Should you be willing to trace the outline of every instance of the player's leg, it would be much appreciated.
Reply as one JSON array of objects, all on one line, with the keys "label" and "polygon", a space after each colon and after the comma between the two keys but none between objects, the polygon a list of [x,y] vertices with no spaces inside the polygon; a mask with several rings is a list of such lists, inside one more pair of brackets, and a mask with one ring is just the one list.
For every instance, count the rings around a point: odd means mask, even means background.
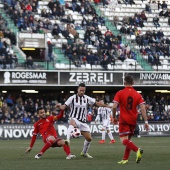
[{"label": "player's leg", "polygon": [[125,147],[124,157],[123,160],[128,160],[130,153],[131,150],[135,152],[136,152],[136,162],[139,163],[141,159],[141,156],[143,152],[143,150],[139,150],[141,149],[137,147],[131,140],[131,138],[133,134],[135,127],[136,126],[123,125],[123,127],[120,123],[119,126],[119,131],[120,139],[123,145],[125,145],[126,149]]},{"label": "player's leg", "polygon": [[57,138],[56,144],[58,145],[55,147],[63,147],[63,149],[65,152],[67,156],[66,159],[72,159],[76,157],[76,156],[71,154],[70,147],[68,144],[68,142],[60,138]]},{"label": "player's leg", "polygon": [[44,140],[45,144],[41,150],[36,156],[35,154],[35,159],[39,159],[44,153],[44,152],[50,148],[56,141],[56,138],[53,136],[49,136]]},{"label": "player's leg", "polygon": [[81,133],[84,137],[85,139],[83,149],[81,153],[81,156],[88,158],[94,158],[87,153],[91,143],[92,139],[90,132],[90,128],[88,124],[79,122],[79,128],[81,132]]},{"label": "player's leg", "polygon": [[108,120],[105,125],[107,133],[110,139],[110,142],[108,143],[112,144],[116,142],[115,141],[110,129],[110,120]]},{"label": "player's leg", "polygon": [[105,143],[106,131],[106,127],[103,126],[102,131],[102,140],[99,141],[100,144],[104,144]]},{"label": "player's leg", "polygon": [[67,132],[67,141],[69,141],[70,143],[71,131],[75,128],[73,127],[77,127],[76,126],[75,120],[71,118],[69,121],[69,126]]},{"label": "player's leg", "polygon": [[110,139],[110,142],[108,143],[112,144],[116,142],[114,139],[114,138],[110,130],[110,128],[107,128],[107,133]]}]

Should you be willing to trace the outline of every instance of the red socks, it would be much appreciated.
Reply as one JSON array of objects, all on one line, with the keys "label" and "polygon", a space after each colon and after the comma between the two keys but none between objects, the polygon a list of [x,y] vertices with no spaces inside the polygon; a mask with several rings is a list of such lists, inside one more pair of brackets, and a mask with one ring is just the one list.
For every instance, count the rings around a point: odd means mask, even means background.
[{"label": "red socks", "polygon": [[127,139],[124,139],[122,143],[124,144],[122,145],[124,145],[129,149],[134,151],[135,152],[139,151],[138,150],[138,147],[131,141]]},{"label": "red socks", "polygon": [[130,149],[126,147],[124,153],[123,161],[124,160],[128,160],[130,153],[131,150]]},{"label": "red socks", "polygon": [[132,150],[135,152],[139,151],[138,150],[138,147],[131,141],[127,139],[124,139],[122,143],[124,143],[122,144],[126,146],[124,154],[124,156],[123,160],[128,160],[130,153],[131,149]]},{"label": "red socks", "polygon": [[52,146],[54,142],[55,141],[51,140],[47,142],[44,146],[40,152],[42,154]]},{"label": "red socks", "polygon": [[71,152],[70,151],[70,147],[65,144],[63,145],[63,149],[68,156]]}]

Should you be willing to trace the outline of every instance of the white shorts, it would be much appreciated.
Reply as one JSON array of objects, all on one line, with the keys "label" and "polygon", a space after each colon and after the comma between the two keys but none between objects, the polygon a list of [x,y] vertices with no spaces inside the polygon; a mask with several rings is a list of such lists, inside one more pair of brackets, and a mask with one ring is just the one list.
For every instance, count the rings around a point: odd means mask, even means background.
[{"label": "white shorts", "polygon": [[79,129],[81,131],[90,132],[90,128],[88,124],[86,123],[84,123],[80,121],[75,118],[70,118],[73,119],[75,121],[76,125]]},{"label": "white shorts", "polygon": [[106,130],[110,130],[110,120],[103,120],[103,127],[107,128],[106,129]]}]

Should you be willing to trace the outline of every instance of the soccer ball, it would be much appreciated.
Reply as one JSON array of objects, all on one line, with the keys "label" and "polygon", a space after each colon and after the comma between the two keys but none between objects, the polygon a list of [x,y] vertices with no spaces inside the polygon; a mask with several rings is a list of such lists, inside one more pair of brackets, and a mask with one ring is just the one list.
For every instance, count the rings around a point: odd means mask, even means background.
[{"label": "soccer ball", "polygon": [[74,138],[79,138],[79,137],[81,133],[79,129],[78,128],[74,128],[71,132],[71,136]]}]

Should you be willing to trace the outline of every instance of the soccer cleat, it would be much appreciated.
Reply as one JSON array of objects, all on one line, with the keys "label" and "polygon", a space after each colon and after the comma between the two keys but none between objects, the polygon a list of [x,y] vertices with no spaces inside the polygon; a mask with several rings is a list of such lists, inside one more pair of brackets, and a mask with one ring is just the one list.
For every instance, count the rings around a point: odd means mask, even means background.
[{"label": "soccer cleat", "polygon": [[99,144],[104,144],[105,142],[105,140],[101,140],[100,139]]},{"label": "soccer cleat", "polygon": [[144,151],[139,148],[137,152],[136,153],[136,163],[140,163],[142,156],[143,152]]},{"label": "soccer cleat", "polygon": [[65,140],[65,143],[68,147],[70,144],[71,143],[67,140]]},{"label": "soccer cleat", "polygon": [[92,156],[87,153],[85,153],[81,152],[81,156],[87,158],[91,158],[89,159],[94,158]]},{"label": "soccer cleat", "polygon": [[116,142],[114,139],[109,142],[111,144],[112,144]]},{"label": "soccer cleat", "polygon": [[68,160],[76,158],[76,156],[71,154],[70,154],[65,158]]},{"label": "soccer cleat", "polygon": [[41,159],[39,158],[43,155],[39,153],[40,154],[35,155],[35,159]]},{"label": "soccer cleat", "polygon": [[122,160],[117,163],[119,164],[127,164],[128,162],[128,160]]}]

